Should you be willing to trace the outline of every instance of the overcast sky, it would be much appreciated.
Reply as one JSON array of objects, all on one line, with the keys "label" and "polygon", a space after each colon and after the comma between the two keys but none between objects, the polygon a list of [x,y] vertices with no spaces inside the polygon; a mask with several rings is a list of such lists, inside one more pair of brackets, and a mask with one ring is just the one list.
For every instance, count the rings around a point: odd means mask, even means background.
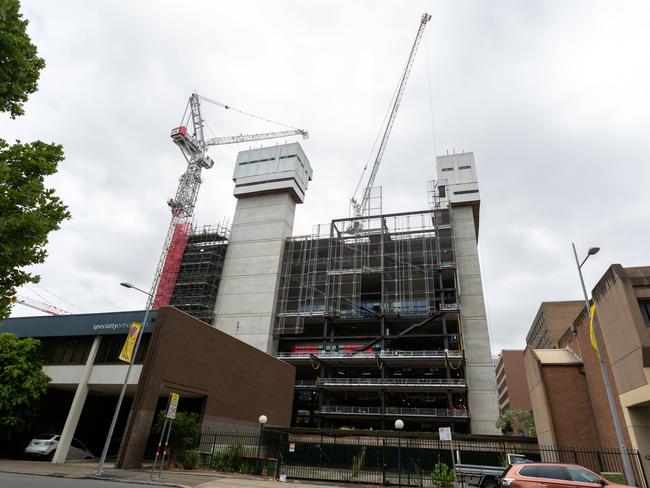
[{"label": "overcast sky", "polygon": [[[572,239],[583,253],[592,244],[603,248],[584,268],[589,290],[612,262],[628,266],[647,265],[650,230],[650,55],[650,3],[642,1],[458,1],[432,2],[360,1],[158,2],[108,1],[23,1],[22,13],[30,20],[29,32],[46,62],[39,88],[26,105],[26,115],[14,121],[1,117],[0,134],[7,139],[56,141],[65,147],[66,159],[49,182],[69,207],[73,217],[51,236],[46,263],[35,268],[42,277],[41,287],[23,288],[20,293],[74,311],[95,312],[143,308],[145,297],[117,285],[122,280],[149,288],[170,217],[165,201],[173,195],[186,164],[168,134],[179,122],[191,91],[259,115],[310,130],[311,138],[301,143],[315,171],[305,203],[297,208],[294,234],[311,233],[312,225],[348,215],[348,204],[401,73],[423,12],[431,16],[376,183],[383,186],[384,213],[427,208],[426,182],[434,177],[434,151],[474,151],[481,193],[480,251],[493,351],[520,347],[541,300],[580,299],[580,287],[571,250]],[[232,171],[239,145],[211,148],[214,168],[205,172],[195,216],[198,224],[213,224],[233,217],[234,205]],[[278,129],[206,104],[204,114],[211,131],[218,136]],[[17,305],[13,315],[34,315],[33,310]]]}]

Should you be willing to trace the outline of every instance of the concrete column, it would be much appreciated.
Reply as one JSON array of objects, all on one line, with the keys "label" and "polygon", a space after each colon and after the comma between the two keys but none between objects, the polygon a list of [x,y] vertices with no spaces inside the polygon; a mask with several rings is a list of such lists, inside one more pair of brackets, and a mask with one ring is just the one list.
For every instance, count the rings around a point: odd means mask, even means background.
[{"label": "concrete column", "polygon": [[498,414],[496,379],[493,367],[478,256],[476,230],[472,206],[458,206],[450,209],[454,240],[459,284],[461,325],[464,343],[466,362],[465,368],[468,387],[468,401],[471,417],[471,434],[501,434],[495,425]]},{"label": "concrete column", "polygon": [[291,235],[296,205],[294,198],[287,192],[247,196],[242,196],[238,199],[216,301],[214,327],[231,335],[267,353],[273,353],[273,335],[274,313],[277,297],[284,240]]},{"label": "concrete column", "polygon": [[52,460],[52,464],[58,464],[65,463],[74,434],[88,394],[88,382],[101,340],[101,336],[95,336],[94,340],[87,359],[82,377],[79,382],[56,450]]}]

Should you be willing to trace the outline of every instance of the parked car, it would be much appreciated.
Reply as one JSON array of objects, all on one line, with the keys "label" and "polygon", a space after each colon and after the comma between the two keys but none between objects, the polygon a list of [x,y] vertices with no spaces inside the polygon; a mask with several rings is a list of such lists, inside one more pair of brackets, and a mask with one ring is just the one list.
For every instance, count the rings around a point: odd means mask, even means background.
[{"label": "parked car", "polygon": [[617,484],[609,481],[595,473],[579,465],[547,463],[528,463],[524,464],[515,464],[508,467],[501,480],[501,486],[511,488],[600,488],[606,486],[613,488],[631,488],[626,485]]},{"label": "parked car", "polygon": [[[462,464],[456,464],[456,478],[462,482],[471,486],[476,486],[482,488],[498,488],[500,483],[501,477],[505,474],[503,466],[491,466]],[[507,453],[507,461],[509,465],[533,462],[521,454]]]},{"label": "parked car", "polygon": [[[25,449],[25,454],[32,457],[37,457],[47,459],[52,459],[56,450],[60,439],[60,435],[50,434],[41,434],[32,439],[28,446]],[[75,459],[93,459],[94,455],[77,439],[72,439],[67,458],[68,460]]]}]

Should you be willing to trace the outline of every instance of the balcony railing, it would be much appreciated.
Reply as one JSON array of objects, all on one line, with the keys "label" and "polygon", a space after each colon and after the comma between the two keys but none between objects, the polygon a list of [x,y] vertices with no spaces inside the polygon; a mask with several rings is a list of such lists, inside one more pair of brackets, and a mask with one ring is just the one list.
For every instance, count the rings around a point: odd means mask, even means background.
[{"label": "balcony railing", "polygon": [[448,379],[444,378],[440,379],[402,378],[318,378],[316,384],[319,386],[347,386],[372,387],[389,387],[393,386],[412,387],[434,387],[457,388],[463,388],[467,385],[465,379]]},{"label": "balcony railing", "polygon": [[[382,359],[390,359],[394,358],[401,359],[444,359],[445,357],[453,359],[461,359],[463,355],[462,351],[454,350],[426,350],[418,351],[396,350],[385,350],[376,353]],[[375,353],[371,351],[364,351],[353,354],[349,352],[329,351],[321,351],[317,352],[280,352],[276,354],[277,358],[283,360],[308,360],[312,354],[319,359],[364,359],[375,358]]]},{"label": "balcony railing", "polygon": [[346,415],[372,415],[405,416],[449,417],[468,418],[467,410],[463,409],[429,408],[388,407],[383,409],[380,407],[341,406],[324,406],[316,413],[321,414]]}]

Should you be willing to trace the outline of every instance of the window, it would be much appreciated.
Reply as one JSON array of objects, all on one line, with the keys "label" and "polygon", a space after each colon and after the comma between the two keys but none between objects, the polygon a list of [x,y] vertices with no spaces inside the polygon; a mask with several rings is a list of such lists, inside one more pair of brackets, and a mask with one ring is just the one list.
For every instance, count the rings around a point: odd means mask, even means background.
[{"label": "window", "polygon": [[600,483],[600,478],[594,474],[584,469],[577,467],[567,467],[570,479],[577,482],[596,483]]},{"label": "window", "polygon": [[538,466],[538,470],[537,477],[540,478],[552,479],[561,480],[567,480],[567,476],[564,468],[559,466],[554,466],[542,465]]},{"label": "window", "polygon": [[455,195],[466,194],[478,193],[478,190],[465,190],[463,191],[458,191],[454,192]]},{"label": "window", "polygon": [[459,170],[466,169],[471,169],[471,166],[469,165],[465,165],[467,166],[459,166],[458,168]]},{"label": "window", "polygon": [[452,171],[455,169],[452,167],[448,167],[450,168],[441,168],[442,173],[443,172],[448,171]]},{"label": "window", "polygon": [[519,470],[518,474],[522,476],[536,478],[538,475],[538,466],[525,466]]},{"label": "window", "polygon": [[639,304],[641,312],[642,315],[646,326],[650,327],[650,300],[639,300]]}]

